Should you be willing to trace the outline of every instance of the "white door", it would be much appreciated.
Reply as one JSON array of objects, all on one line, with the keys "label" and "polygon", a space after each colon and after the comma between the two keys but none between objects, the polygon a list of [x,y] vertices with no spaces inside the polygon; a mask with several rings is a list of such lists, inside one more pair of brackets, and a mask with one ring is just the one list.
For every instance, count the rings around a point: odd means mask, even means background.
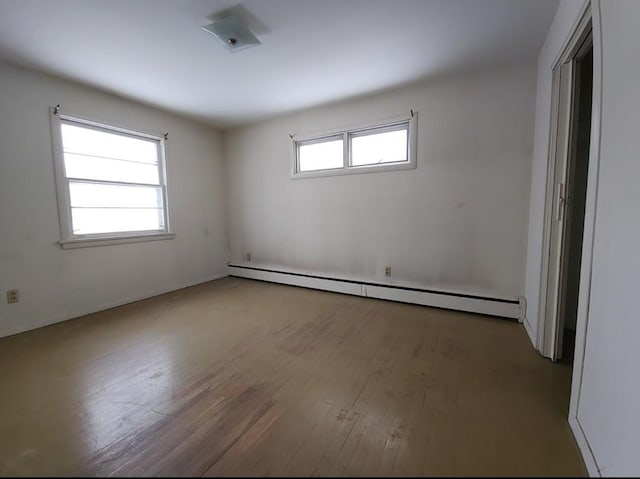
[{"label": "white door", "polygon": [[564,307],[562,282],[563,250],[567,217],[566,213],[567,205],[568,177],[567,173],[569,160],[570,146],[572,99],[572,88],[574,61],[560,65],[556,73],[559,77],[558,118],[555,157],[555,167],[553,173],[553,192],[551,210],[552,214],[549,247],[549,259],[545,311],[546,325],[544,333],[544,350],[551,351],[553,360],[562,359],[562,343]]}]

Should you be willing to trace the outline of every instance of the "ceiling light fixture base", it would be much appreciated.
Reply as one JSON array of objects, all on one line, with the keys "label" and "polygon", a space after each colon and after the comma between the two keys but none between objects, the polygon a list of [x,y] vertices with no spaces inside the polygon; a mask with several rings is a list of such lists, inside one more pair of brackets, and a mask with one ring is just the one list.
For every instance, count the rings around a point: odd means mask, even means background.
[{"label": "ceiling light fixture base", "polygon": [[261,43],[242,21],[233,15],[230,15],[201,28],[207,32],[213,35],[229,52],[233,53],[260,45]]}]

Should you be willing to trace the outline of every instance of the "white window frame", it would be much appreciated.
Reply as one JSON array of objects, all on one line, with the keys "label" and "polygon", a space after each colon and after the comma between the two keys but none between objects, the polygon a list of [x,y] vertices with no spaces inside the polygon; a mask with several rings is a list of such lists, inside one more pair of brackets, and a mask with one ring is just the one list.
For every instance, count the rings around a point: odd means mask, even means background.
[{"label": "white window frame", "polygon": [[[349,128],[334,130],[303,135],[291,135],[292,145],[291,178],[296,179],[332,176],[413,169],[417,168],[417,113],[412,111],[411,115],[403,116],[381,121],[366,124],[362,124]],[[401,130],[407,128],[407,161],[392,163],[387,163],[352,166],[351,139],[355,137]],[[321,170],[300,171],[299,160],[299,150],[301,146],[333,140],[341,138],[343,142],[343,163],[341,167]]]},{"label": "white window frame", "polygon": [[[166,136],[121,127],[88,119],[78,115],[63,113],[59,106],[50,108],[50,112],[54,166],[61,241],[59,243],[63,249],[112,245],[117,244],[172,239],[175,235],[170,228],[169,207],[166,167]],[[164,228],[157,230],[152,230],[89,234],[79,235],[73,233],[72,222],[69,183],[69,179],[66,175],[64,158],[62,134],[62,122],[69,123],[74,123],[84,127],[131,137],[139,139],[152,140],[158,143],[158,161],[159,183],[162,191],[163,199]],[[118,181],[109,181],[110,184],[118,184]],[[120,184],[133,184],[124,182]]]}]

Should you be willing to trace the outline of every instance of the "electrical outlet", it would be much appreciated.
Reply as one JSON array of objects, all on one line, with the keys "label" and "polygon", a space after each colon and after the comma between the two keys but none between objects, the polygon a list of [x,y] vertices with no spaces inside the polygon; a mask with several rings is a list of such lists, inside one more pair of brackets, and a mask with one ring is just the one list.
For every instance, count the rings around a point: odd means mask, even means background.
[{"label": "electrical outlet", "polygon": [[251,253],[247,252],[246,255],[246,260],[247,262],[251,262]]},{"label": "electrical outlet", "polygon": [[11,304],[12,303],[18,303],[19,301],[19,291],[18,289],[14,289],[12,290],[8,290],[6,293],[7,299],[7,303]]},{"label": "electrical outlet", "polygon": [[385,277],[391,277],[391,268],[390,266],[386,266],[385,269]]}]

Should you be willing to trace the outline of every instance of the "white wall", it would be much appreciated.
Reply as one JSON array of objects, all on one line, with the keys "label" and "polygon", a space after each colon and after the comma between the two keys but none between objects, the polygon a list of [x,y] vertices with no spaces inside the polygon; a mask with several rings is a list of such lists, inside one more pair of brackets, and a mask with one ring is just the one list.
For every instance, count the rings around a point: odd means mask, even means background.
[{"label": "white wall", "polygon": [[[640,474],[640,410],[637,405],[640,394],[640,375],[637,370],[640,363],[640,322],[637,308],[640,231],[638,217],[640,190],[637,179],[640,175],[638,126],[640,122],[640,60],[638,20],[640,16],[640,3],[636,0],[603,0],[594,4],[595,31],[594,36],[594,82],[602,84],[598,170],[590,164],[587,206],[593,205],[587,215],[584,247],[592,252],[582,263],[581,284],[576,343],[576,363],[574,367],[570,420],[591,474],[609,476],[636,476]],[[527,279],[528,318],[535,342],[540,259],[541,253],[544,193],[550,112],[551,66],[580,11],[583,0],[563,0],[539,58],[536,128],[532,182]],[[602,47],[601,82],[597,79],[600,69],[598,45]],[[596,88],[594,108],[600,102]]]},{"label": "white wall", "polygon": [[[224,171],[221,156],[221,137],[216,131],[183,118],[46,75],[0,63],[0,293],[0,337],[98,310],[117,304],[197,283],[225,273],[226,251],[223,194]],[[59,103],[67,111],[109,123],[158,132],[169,132],[167,159],[171,221],[177,238],[171,240],[65,250],[56,243],[60,239],[59,232],[48,107]],[[21,296],[19,304],[5,304],[5,290],[19,287]]]},{"label": "white wall", "polygon": [[[231,260],[244,261],[246,251],[251,253],[253,262],[384,281],[384,265],[391,265],[393,279],[439,287],[501,295],[523,295],[524,275],[535,94],[535,63],[531,63],[443,78],[368,97],[306,111],[226,132],[226,156],[228,172]],[[418,167],[414,170],[290,180],[291,142],[288,133],[301,134],[350,126],[405,114],[411,109],[418,111]]]},{"label": "white wall", "polygon": [[607,476],[640,475],[640,355],[640,315],[638,309],[640,258],[640,224],[638,212],[640,208],[640,157],[640,96],[637,89],[640,84],[640,3],[636,0],[607,0],[601,2],[603,79],[600,156],[591,282],[582,386],[577,404],[577,417],[588,439],[602,474]]}]

